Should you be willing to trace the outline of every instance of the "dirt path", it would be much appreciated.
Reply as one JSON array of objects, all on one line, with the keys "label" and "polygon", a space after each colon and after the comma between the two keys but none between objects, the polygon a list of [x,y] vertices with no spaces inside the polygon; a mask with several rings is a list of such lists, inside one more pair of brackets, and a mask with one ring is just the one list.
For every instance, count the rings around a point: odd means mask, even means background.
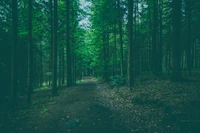
[{"label": "dirt path", "polygon": [[106,83],[100,83],[92,79],[92,77],[84,78],[84,82],[72,87],[65,88],[59,90],[59,96],[52,97],[50,89],[35,91],[32,98],[33,104],[28,108],[25,103],[25,98],[21,98],[20,104],[17,111],[15,113],[10,111],[10,107],[0,112],[0,133],[127,133],[136,132],[140,133],[147,132],[158,132],[167,133],[188,132],[195,133],[200,130],[199,121],[200,120],[199,115],[200,110],[199,105],[200,101],[199,98],[200,94],[199,89],[200,83],[174,83],[167,80],[150,80],[134,88],[134,93],[131,93],[127,87],[123,86],[119,88],[111,89],[110,85]]},{"label": "dirt path", "polygon": [[46,106],[45,104],[38,109],[39,107],[29,112],[29,118],[21,118],[16,124],[16,129],[12,132],[27,133],[126,133],[126,131],[120,123],[116,121],[117,115],[109,109],[98,104],[98,100],[97,95],[98,91],[97,82],[90,77],[84,79],[84,82],[76,86],[66,89],[60,93],[58,97],[52,98]]}]

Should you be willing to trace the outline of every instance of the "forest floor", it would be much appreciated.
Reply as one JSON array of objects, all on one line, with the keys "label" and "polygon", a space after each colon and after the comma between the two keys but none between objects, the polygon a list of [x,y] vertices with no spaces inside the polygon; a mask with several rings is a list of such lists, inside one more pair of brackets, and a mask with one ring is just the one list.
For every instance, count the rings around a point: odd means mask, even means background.
[{"label": "forest floor", "polygon": [[51,90],[36,91],[32,97],[33,101],[32,105],[28,107],[24,104],[18,105],[18,110],[14,113],[12,113],[8,110],[3,110],[0,114],[1,118],[0,123],[0,133],[129,133],[133,132],[142,133],[179,133],[190,132],[195,133],[200,130],[200,83],[196,80],[191,80],[194,82],[174,83],[168,80],[163,80],[150,78],[149,80],[142,80],[134,87],[131,93],[127,87],[113,87],[108,83],[96,81],[91,77],[86,77],[83,82],[75,86],[59,90],[59,95],[54,97],[51,96]]}]

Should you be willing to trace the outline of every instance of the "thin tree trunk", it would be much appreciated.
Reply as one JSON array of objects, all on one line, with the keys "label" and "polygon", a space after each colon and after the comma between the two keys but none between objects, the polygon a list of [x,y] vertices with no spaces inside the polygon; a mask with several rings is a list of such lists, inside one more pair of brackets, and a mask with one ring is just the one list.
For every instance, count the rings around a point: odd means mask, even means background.
[{"label": "thin tree trunk", "polygon": [[[53,11],[52,0],[49,0],[50,8],[49,6],[50,10],[49,8],[50,12],[50,49],[51,47],[49,54],[49,60],[50,58],[49,63],[49,72],[52,72],[52,68],[53,56]],[[47,75],[49,76],[49,87],[51,84],[52,78],[52,74]]]},{"label": "thin tree trunk", "polygon": [[64,47],[62,50],[62,87],[65,83],[65,54],[64,56],[65,52],[64,54]]},{"label": "thin tree trunk", "polygon": [[[133,47],[133,51],[132,51],[134,56],[133,59],[133,64],[134,68],[133,72],[136,76],[137,73],[138,75],[140,71],[139,70],[139,52],[136,51],[140,49],[136,49],[137,45],[136,47],[137,41],[137,31],[139,31],[139,28],[137,30],[137,20],[138,6],[138,0],[136,0],[133,6],[134,6],[133,9],[134,7],[133,11],[134,9],[134,38],[133,43],[136,45]],[[139,23],[138,26],[139,27]]]},{"label": "thin tree trunk", "polygon": [[61,57],[62,59],[61,55],[62,57],[61,49],[59,49],[59,87],[63,86],[62,85],[62,64],[61,66],[62,62]]},{"label": "thin tree trunk", "polygon": [[18,41],[18,21],[17,6],[18,8],[17,0],[12,0],[12,31],[13,29],[12,34],[13,32],[12,37],[13,37],[12,40],[12,52],[11,69],[11,103],[13,108],[15,108],[17,99],[17,86],[18,88],[17,79],[17,72],[18,68],[17,61],[18,53],[17,55]]},{"label": "thin tree trunk", "polygon": [[124,65],[123,61],[124,63],[123,58],[123,47],[122,32],[122,24],[121,13],[120,4],[120,0],[117,0],[117,4],[118,14],[118,21],[119,27],[118,25],[119,29],[120,43],[120,74],[123,78],[124,74]]},{"label": "thin tree trunk", "polygon": [[108,66],[107,57],[108,59],[107,54],[107,44],[106,37],[106,33],[103,33],[103,41],[102,39],[103,45],[103,51],[104,65],[104,78],[107,82],[108,78]]},{"label": "thin tree trunk", "polygon": [[66,56],[67,60],[67,86],[71,86],[72,84],[72,73],[71,58],[71,53],[70,38],[70,2],[71,4],[70,0],[66,0],[66,54],[67,58]]},{"label": "thin tree trunk", "polygon": [[54,30],[53,35],[53,69],[52,84],[52,93],[54,96],[57,92],[57,0],[54,0],[54,21],[53,32]]},{"label": "thin tree trunk", "polygon": [[32,48],[33,50],[32,43],[32,2],[34,1],[30,0],[28,2],[28,82],[27,80],[28,84],[27,87],[28,85],[27,100],[28,104],[31,104],[31,93],[33,89],[33,53]]},{"label": "thin tree trunk", "polygon": [[162,17],[163,13],[162,9],[163,11],[163,0],[160,0],[159,6],[160,8],[159,7],[160,11],[160,25],[159,23],[160,27],[160,40],[158,48],[158,60],[159,58],[158,63],[158,75],[160,76],[162,73],[162,67],[163,55],[163,51],[162,53],[163,49],[163,43],[162,45],[163,41],[163,33],[162,35],[163,29],[163,23],[162,25],[163,18]]},{"label": "thin tree trunk", "polygon": [[187,3],[188,9],[188,36],[187,51],[187,66],[189,74],[190,76],[191,74],[191,68],[192,64],[191,59],[191,0],[188,0],[188,5]]},{"label": "thin tree trunk", "polygon": [[127,72],[128,85],[130,86],[130,90],[132,90],[132,86],[134,85],[134,81],[132,80],[134,80],[133,75],[134,74],[133,71],[134,67],[133,69],[133,0],[128,0],[128,69],[127,67],[128,73]]},{"label": "thin tree trunk", "polygon": [[152,52],[151,46],[152,42],[151,44],[151,38],[152,30],[151,26],[152,28],[151,15],[151,9],[150,11],[151,7],[150,9],[150,3],[148,3],[149,7],[148,5],[148,14],[149,26],[149,30],[148,34],[149,32],[148,37],[148,71],[150,72],[152,69],[152,61],[151,50]]},{"label": "thin tree trunk", "polygon": [[[113,76],[117,75],[116,74],[116,69],[117,63],[116,62],[116,58],[117,54],[116,56],[117,43],[116,32],[116,30],[114,30],[114,42],[113,55]],[[115,23],[114,29],[116,29],[116,25]]]},{"label": "thin tree trunk", "polygon": [[[43,80],[44,82],[43,75],[43,55],[41,53],[40,58],[40,64],[39,62],[40,66],[40,87],[44,86],[43,85]],[[40,49],[42,52],[42,42],[40,45]]]},{"label": "thin tree trunk", "polygon": [[157,19],[158,21],[157,16],[157,9],[158,1],[156,0],[154,0],[154,5],[153,3],[154,9],[153,13],[154,19],[153,29],[152,42],[152,61],[153,65],[152,63],[153,67],[152,65],[153,70],[153,74],[156,76],[158,76],[158,59],[157,55],[158,57],[157,52]]}]

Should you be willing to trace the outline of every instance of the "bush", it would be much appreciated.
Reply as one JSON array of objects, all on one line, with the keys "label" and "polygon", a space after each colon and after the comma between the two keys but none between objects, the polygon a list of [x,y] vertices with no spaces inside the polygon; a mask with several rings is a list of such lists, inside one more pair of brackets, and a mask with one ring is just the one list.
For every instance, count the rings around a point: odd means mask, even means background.
[{"label": "bush", "polygon": [[110,77],[111,83],[111,85],[117,87],[125,84],[125,78],[121,76],[117,75],[118,76],[112,76]]}]

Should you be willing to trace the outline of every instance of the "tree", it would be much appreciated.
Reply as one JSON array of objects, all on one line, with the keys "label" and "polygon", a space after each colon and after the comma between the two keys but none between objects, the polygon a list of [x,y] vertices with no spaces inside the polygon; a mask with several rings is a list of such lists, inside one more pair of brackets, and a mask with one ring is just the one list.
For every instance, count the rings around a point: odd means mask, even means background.
[{"label": "tree", "polygon": [[[52,68],[53,60],[53,7],[52,0],[49,0],[49,4],[50,16],[50,20],[49,18],[50,24],[50,45],[49,60],[50,60],[49,63],[49,72],[51,72],[53,67]],[[52,78],[52,74],[49,74],[49,86],[51,84]]]},{"label": "tree", "polygon": [[53,69],[52,84],[52,93],[54,96],[57,92],[57,20],[58,22],[57,17],[57,0],[54,0],[54,16],[53,14],[54,18],[53,31]]},{"label": "tree", "polygon": [[191,11],[192,13],[191,8],[191,0],[187,0],[187,5],[188,9],[187,13],[188,12],[187,16],[188,14],[188,31],[187,29],[188,33],[188,37],[187,48],[187,68],[190,76],[191,74],[191,69],[192,65],[191,58]]},{"label": "tree", "polygon": [[173,33],[173,37],[172,54],[172,80],[177,81],[179,81],[181,78],[180,61],[181,52],[180,45],[181,41],[180,43],[181,37],[180,39],[181,27],[181,0],[173,0],[172,7],[172,23]]},{"label": "tree", "polygon": [[162,68],[163,54],[163,0],[160,0],[159,3],[159,17],[160,15],[159,24],[160,31],[159,38],[158,53],[158,75],[161,75],[162,73]]},{"label": "tree", "polygon": [[32,43],[32,5],[33,7],[32,2],[32,0],[29,0],[28,3],[28,78],[27,82],[28,80],[28,85],[27,100],[30,105],[31,101],[31,94],[33,90],[33,78],[32,80],[33,76],[33,58]]},{"label": "tree", "polygon": [[67,86],[71,86],[72,84],[72,71],[71,56],[71,52],[70,37],[70,6],[71,2],[70,0],[66,0],[66,54],[67,58],[66,56],[67,60]]},{"label": "tree", "polygon": [[134,83],[133,79],[134,81],[133,75],[134,77],[133,68],[134,70],[133,61],[133,47],[134,49],[133,44],[133,0],[128,0],[128,66],[127,70],[128,72],[127,74],[128,78],[127,76],[128,82],[129,87],[130,85],[130,90],[132,90],[132,87]]},{"label": "tree", "polygon": [[153,23],[153,28],[152,43],[152,59],[153,65],[152,63],[153,67],[152,65],[153,70],[153,74],[157,76],[158,76],[158,57],[157,42],[157,31],[158,23],[157,25],[158,17],[158,13],[157,8],[158,4],[158,0],[154,0],[153,7],[154,7],[153,14],[154,20],[153,18],[154,25]]},{"label": "tree", "polygon": [[120,43],[120,74],[123,78],[124,74],[124,64],[123,61],[124,63],[123,58],[123,47],[122,32],[122,26],[121,11],[120,4],[120,0],[117,0],[117,4],[118,14],[118,25],[119,29]]},{"label": "tree", "polygon": [[17,95],[17,89],[18,85],[17,80],[17,76],[18,72],[17,74],[18,67],[17,63],[18,59],[17,56],[18,58],[17,48],[18,50],[18,21],[17,6],[18,8],[17,0],[12,0],[12,31],[13,29],[12,34],[13,32],[12,37],[12,57],[11,64],[12,62],[11,67],[11,98],[12,106],[14,109],[16,105]]}]

